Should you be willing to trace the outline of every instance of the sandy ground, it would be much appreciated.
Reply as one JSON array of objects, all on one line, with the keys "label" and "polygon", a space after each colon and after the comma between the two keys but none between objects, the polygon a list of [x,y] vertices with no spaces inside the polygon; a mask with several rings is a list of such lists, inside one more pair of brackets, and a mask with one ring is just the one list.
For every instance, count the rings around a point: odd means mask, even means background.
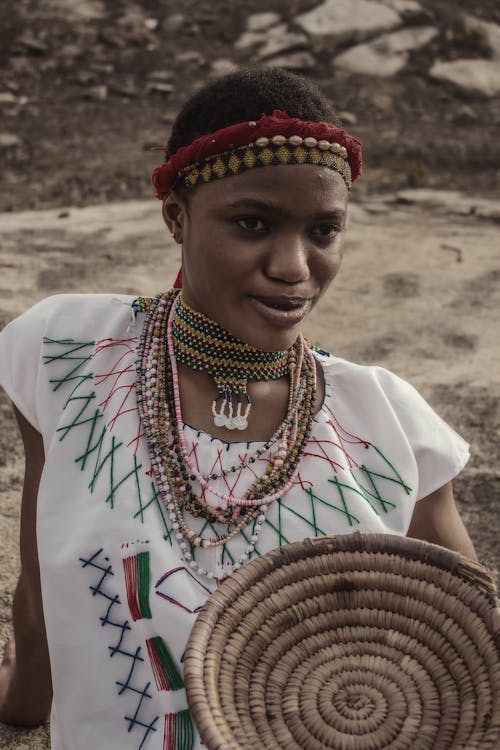
[{"label": "sandy ground", "polygon": [[[438,208],[403,205],[391,194],[373,201],[367,200],[351,205],[345,260],[341,273],[308,323],[308,336],[316,343],[356,362],[383,364],[412,382],[441,414],[472,444],[472,459],[455,486],[459,505],[481,559],[496,572],[500,569],[498,500],[500,485],[500,416],[498,411],[500,350],[498,315],[500,300],[500,224],[471,215],[460,216]],[[57,209],[0,215],[2,252],[0,258],[0,321],[1,325],[42,297],[63,291],[92,292],[157,293],[159,276],[165,280],[159,285],[166,289],[176,273],[180,255],[178,247],[172,245],[162,225],[156,201],[133,201],[93,207]],[[0,401],[0,429],[1,546],[0,642],[10,636],[10,609],[18,568],[17,536],[23,458],[7,398],[2,394]],[[0,748],[7,750],[42,750],[49,747],[48,728],[24,730],[0,726]]]}]

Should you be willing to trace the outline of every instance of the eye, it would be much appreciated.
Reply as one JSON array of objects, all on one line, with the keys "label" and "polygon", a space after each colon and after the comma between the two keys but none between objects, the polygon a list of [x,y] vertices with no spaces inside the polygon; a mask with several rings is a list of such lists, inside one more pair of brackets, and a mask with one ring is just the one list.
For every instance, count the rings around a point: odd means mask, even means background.
[{"label": "eye", "polygon": [[241,217],[235,220],[236,224],[248,232],[260,232],[264,231],[268,228],[266,222],[262,219],[258,217],[252,216],[245,217]]},{"label": "eye", "polygon": [[311,236],[324,241],[333,240],[338,232],[340,231],[340,227],[337,225],[329,223],[315,225],[311,230]]}]

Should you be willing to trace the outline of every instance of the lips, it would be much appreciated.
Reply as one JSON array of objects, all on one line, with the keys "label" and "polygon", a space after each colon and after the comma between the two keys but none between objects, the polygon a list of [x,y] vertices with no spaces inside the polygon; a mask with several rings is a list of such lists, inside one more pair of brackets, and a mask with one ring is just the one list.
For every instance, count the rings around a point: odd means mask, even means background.
[{"label": "lips", "polygon": [[291,297],[282,295],[280,296],[255,296],[254,298],[269,307],[282,310],[291,310],[300,308],[310,301],[306,298],[296,297]]},{"label": "lips", "polygon": [[249,299],[255,310],[269,323],[281,328],[284,328],[296,325],[304,319],[311,306],[311,299],[307,298],[282,295],[274,296],[269,296],[250,296]]}]

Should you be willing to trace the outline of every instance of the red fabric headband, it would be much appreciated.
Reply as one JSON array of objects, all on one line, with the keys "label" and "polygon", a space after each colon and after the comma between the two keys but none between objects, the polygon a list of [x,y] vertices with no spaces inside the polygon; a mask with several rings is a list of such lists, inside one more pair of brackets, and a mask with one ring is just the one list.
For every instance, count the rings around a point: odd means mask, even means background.
[{"label": "red fabric headband", "polygon": [[272,115],[262,115],[259,120],[235,124],[199,138],[189,145],[179,148],[164,164],[153,171],[152,182],[156,190],[158,199],[162,199],[171,191],[178,179],[186,168],[216,154],[226,152],[252,143],[258,138],[276,135],[310,137],[339,144],[346,148],[353,181],[361,174],[362,166],[361,144],[358,140],[332,124],[324,122],[310,122],[290,117],[284,111],[274,110]]}]

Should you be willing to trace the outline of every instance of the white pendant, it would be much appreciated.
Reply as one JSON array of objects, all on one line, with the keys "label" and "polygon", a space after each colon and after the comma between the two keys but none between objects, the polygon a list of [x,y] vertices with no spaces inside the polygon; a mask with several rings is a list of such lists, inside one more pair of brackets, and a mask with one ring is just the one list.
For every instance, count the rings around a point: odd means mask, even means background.
[{"label": "white pendant", "polygon": [[[242,431],[248,428],[248,417],[252,403],[248,400],[246,404],[244,413],[242,415],[242,403],[239,397],[236,409],[236,414],[234,414],[234,408],[231,394],[229,392],[229,397],[223,399],[218,412],[217,409],[217,403],[220,397],[212,402],[212,411],[215,427],[224,427],[230,430],[236,429]],[[226,408],[228,413],[226,415]]]},{"label": "white pendant", "polygon": [[240,414],[233,417],[233,428],[235,428],[239,430],[245,430],[248,426],[248,419],[244,416]]}]

